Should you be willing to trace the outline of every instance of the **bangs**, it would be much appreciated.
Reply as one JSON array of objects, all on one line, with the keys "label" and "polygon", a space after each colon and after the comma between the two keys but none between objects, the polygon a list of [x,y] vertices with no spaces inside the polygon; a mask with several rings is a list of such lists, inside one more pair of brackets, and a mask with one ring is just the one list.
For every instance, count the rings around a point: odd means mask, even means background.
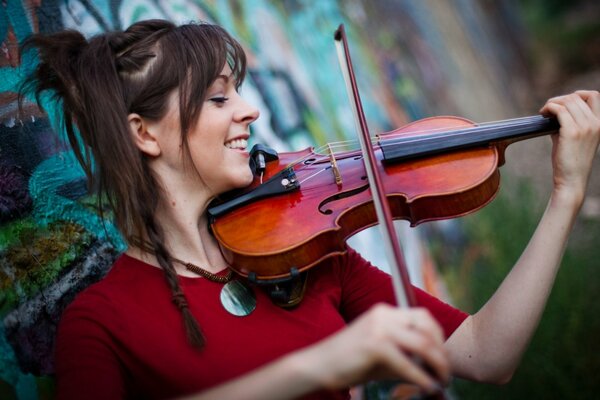
[{"label": "bangs", "polygon": [[[193,69],[197,65],[207,64],[213,67],[212,73],[207,76],[212,83],[218,76],[227,62],[237,83],[237,86],[241,85],[245,77],[246,67],[246,59],[245,54],[240,44],[233,38],[220,26],[208,24],[188,24],[180,27],[176,32],[190,46],[187,50],[191,58],[190,62],[188,66]],[[196,76],[192,70],[191,80],[205,80]]]},{"label": "bangs", "polygon": [[160,51],[165,68],[156,68],[168,77],[177,81],[173,88],[179,88],[180,124],[183,138],[198,118],[208,90],[221,73],[226,64],[231,68],[232,75],[235,80],[236,90],[244,81],[246,70],[246,58],[241,45],[219,26],[207,24],[190,24],[181,26],[163,37],[160,43]]}]

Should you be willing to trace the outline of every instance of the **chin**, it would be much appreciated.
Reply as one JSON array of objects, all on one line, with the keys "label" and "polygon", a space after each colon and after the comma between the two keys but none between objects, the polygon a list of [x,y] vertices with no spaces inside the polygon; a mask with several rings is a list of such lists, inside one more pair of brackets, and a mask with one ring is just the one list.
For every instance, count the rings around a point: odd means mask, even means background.
[{"label": "chin", "polygon": [[254,178],[254,176],[252,172],[249,168],[245,168],[247,169],[242,173],[238,174],[234,182],[235,189],[239,189],[244,188],[248,186],[253,182]]},{"label": "chin", "polygon": [[251,171],[249,171],[246,178],[243,183],[241,187],[245,187],[250,185],[253,181],[254,180],[254,176]]}]

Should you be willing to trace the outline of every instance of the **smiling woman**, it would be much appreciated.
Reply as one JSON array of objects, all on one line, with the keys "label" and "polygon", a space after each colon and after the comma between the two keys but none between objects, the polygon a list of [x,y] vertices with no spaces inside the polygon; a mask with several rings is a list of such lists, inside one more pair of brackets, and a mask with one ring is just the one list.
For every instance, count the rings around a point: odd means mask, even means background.
[{"label": "smiling woman", "polygon": [[160,20],[138,22],[124,31],[106,33],[87,40],[75,30],[31,37],[26,45],[39,49],[41,63],[23,85],[22,92],[51,90],[62,104],[68,138],[99,199],[106,199],[129,246],[104,279],[79,295],[62,316],[56,344],[56,369],[59,399],[169,398],[184,396],[213,399],[349,398],[349,386],[375,378],[390,377],[405,380],[427,393],[437,392],[452,374],[487,382],[506,382],[514,371],[544,307],[570,229],[581,204],[600,135],[600,94],[588,90],[549,100],[541,112],[556,116],[561,124],[560,135],[554,140],[555,190],[539,228],[522,257],[499,290],[477,314],[470,316],[415,288],[419,308],[396,309],[390,277],[365,261],[361,256],[346,245],[344,254],[326,259],[308,275],[301,274],[303,301],[292,308],[283,308],[269,293],[232,273],[208,227],[207,207],[218,195],[250,184],[253,178],[246,149],[250,124],[258,118],[258,111],[242,99],[237,91],[244,79],[246,63],[241,46],[220,27],[208,24],[175,25]]}]

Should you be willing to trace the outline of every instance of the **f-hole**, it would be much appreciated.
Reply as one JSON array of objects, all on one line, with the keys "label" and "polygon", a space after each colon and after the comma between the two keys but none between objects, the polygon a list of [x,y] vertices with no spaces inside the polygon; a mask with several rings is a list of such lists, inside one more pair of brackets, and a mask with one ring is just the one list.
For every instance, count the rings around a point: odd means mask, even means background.
[{"label": "f-hole", "polygon": [[[369,188],[369,184],[364,185],[356,188],[345,192],[338,193],[329,197],[322,201],[319,205],[319,212],[325,215],[330,215],[334,211],[327,207],[328,204],[342,199],[350,197],[365,191]],[[360,178],[366,181],[366,175]]]}]

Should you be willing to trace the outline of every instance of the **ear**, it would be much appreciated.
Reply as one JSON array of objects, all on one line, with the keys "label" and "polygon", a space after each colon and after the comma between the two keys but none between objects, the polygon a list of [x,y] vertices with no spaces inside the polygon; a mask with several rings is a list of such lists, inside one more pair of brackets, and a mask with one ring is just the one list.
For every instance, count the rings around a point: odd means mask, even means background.
[{"label": "ear", "polygon": [[133,113],[128,115],[128,120],[131,134],[136,145],[144,154],[155,157],[160,155],[161,151],[159,143],[153,133],[148,130],[149,124],[139,114]]}]

